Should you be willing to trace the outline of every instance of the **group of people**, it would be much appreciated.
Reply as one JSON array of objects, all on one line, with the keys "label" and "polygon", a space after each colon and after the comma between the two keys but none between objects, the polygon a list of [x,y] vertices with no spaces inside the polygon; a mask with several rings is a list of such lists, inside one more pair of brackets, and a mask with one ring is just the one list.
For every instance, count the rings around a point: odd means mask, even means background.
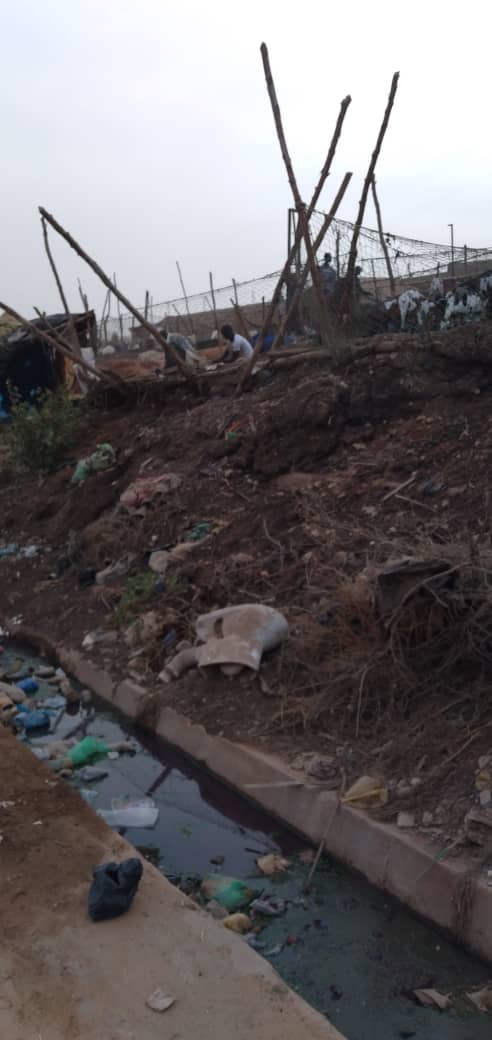
[{"label": "group of people", "polygon": [[[253,348],[248,339],[236,332],[230,324],[226,324],[221,327],[221,335],[226,345],[226,349],[221,361],[228,362],[233,362],[240,359],[249,359],[253,353]],[[162,335],[168,345],[174,348],[180,358],[184,363],[192,366],[200,364],[200,358],[190,339],[182,334],[163,330]],[[171,365],[174,360],[170,351],[167,360]]]}]

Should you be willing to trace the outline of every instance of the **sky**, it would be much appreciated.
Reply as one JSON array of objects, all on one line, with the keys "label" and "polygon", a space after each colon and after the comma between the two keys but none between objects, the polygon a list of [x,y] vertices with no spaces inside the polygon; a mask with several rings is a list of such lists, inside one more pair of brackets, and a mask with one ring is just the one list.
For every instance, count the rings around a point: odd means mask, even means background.
[{"label": "sky", "polygon": [[[377,170],[378,189],[386,231],[445,244],[453,221],[456,245],[492,246],[492,135],[489,128],[490,15],[485,0],[479,0],[467,11],[440,0],[332,4],[326,0],[230,2],[193,0],[3,0],[0,86],[2,101],[0,298],[30,317],[35,306],[50,313],[61,309],[56,288],[44,253],[37,206],[44,205],[110,275],[115,271],[120,288],[140,307],[148,289],[155,302],[181,295],[175,261],[179,260],[189,294],[207,289],[210,269],[217,287],[279,270],[286,256],[287,211],[292,199],[275,132],[261,64],[260,43],[267,42],[289,149],[303,199],[309,200],[321,169],[342,98],[350,92],[352,99],[334,165],[318,207],[328,209],[344,171],[353,170],[352,182],[338,215],[353,220],[394,72],[400,70],[400,86]],[[53,231],[50,240],[72,309],[79,310],[78,277],[98,313],[106,290],[87,267]],[[371,200],[364,223],[376,224]]]}]

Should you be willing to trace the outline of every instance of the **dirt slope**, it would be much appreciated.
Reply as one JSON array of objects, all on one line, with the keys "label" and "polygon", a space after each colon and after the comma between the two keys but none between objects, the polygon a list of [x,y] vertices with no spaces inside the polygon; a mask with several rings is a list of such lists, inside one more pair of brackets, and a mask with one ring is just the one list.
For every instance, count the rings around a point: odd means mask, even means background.
[{"label": "dirt slope", "polygon": [[[151,601],[135,605],[138,615],[152,608],[160,619],[157,633],[129,649],[124,640],[96,644],[90,654],[116,673],[133,675],[153,691],[144,712],[148,722],[160,703],[171,704],[216,732],[265,743],[293,758],[299,751],[318,750],[330,756],[332,785],[341,788],[363,772],[380,773],[393,783],[418,778],[413,792],[390,798],[389,816],[410,803],[421,823],[424,811],[434,813],[430,827],[439,839],[456,834],[478,796],[474,783],[478,757],[491,749],[492,608],[488,592],[492,562],[490,535],[490,465],[492,449],[492,328],[483,324],[421,339],[403,335],[362,341],[333,368],[329,360],[261,372],[251,390],[235,399],[233,375],[221,378],[199,399],[186,387],[167,391],[157,383],[133,409],[97,409],[86,423],[76,454],[80,458],[108,439],[117,451],[117,465],[74,488],[69,482],[75,459],[52,477],[17,488],[5,469],[0,494],[3,539],[43,545],[45,552],[34,560],[1,559],[0,618],[19,617],[75,647],[91,629],[116,629],[115,613],[128,580],[124,575],[103,586],[93,583],[96,572],[133,552],[130,576],[146,573],[149,550],[171,548],[192,533],[209,534],[168,570]],[[290,623],[290,639],[263,666],[260,677],[189,674],[166,687],[156,679],[177,640],[193,638],[195,617],[212,608],[248,601],[266,602],[284,611]],[[135,512],[121,508],[118,498],[138,475],[153,476],[166,472],[181,478],[179,485]],[[419,561],[418,576],[379,577],[382,568],[407,556]],[[119,619],[123,634],[133,613]]]}]

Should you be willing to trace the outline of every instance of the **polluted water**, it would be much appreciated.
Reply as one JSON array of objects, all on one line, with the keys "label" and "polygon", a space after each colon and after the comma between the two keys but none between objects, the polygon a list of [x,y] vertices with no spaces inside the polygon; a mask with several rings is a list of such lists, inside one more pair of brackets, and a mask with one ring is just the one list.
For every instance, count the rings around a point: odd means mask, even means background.
[{"label": "polluted water", "polygon": [[[268,960],[288,985],[332,1022],[350,1040],[491,1040],[492,1015],[478,1011],[464,995],[489,983],[491,970],[411,914],[403,906],[327,856],[321,858],[309,893],[304,891],[310,868],[306,842],[155,736],[137,727],[97,698],[62,700],[63,681],[47,663],[27,648],[6,644],[0,663],[3,675],[17,672],[27,678],[34,677],[38,690],[25,696],[29,707],[49,717],[43,728],[27,730],[19,724],[18,736],[50,768],[61,768],[69,744],[79,765],[66,774],[66,780],[89,804],[176,885],[207,907],[217,918],[237,917],[227,927],[238,928],[238,942],[247,942]],[[431,989],[452,996],[451,1005],[441,1012],[436,1005],[420,1005],[413,991]],[[264,874],[256,864],[283,862],[278,872]],[[86,760],[79,747],[86,740],[85,748],[101,748]],[[58,758],[48,758],[55,743],[59,746]]]}]

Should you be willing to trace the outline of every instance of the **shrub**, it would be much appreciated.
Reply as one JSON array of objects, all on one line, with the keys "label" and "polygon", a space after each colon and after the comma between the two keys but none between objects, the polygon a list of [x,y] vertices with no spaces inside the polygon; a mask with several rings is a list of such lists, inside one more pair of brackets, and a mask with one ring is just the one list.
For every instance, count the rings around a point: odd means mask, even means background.
[{"label": "shrub", "polygon": [[153,571],[149,570],[138,573],[127,580],[119,602],[114,613],[115,621],[120,626],[127,622],[132,620],[138,615],[140,608],[152,600],[156,592],[158,577]]},{"label": "shrub", "polygon": [[70,399],[66,388],[55,392],[38,390],[32,402],[21,401],[15,389],[10,387],[9,391],[12,403],[12,419],[7,432],[7,445],[12,465],[17,472],[27,474],[40,473],[45,474],[55,470],[73,447],[80,420],[80,413]]}]

